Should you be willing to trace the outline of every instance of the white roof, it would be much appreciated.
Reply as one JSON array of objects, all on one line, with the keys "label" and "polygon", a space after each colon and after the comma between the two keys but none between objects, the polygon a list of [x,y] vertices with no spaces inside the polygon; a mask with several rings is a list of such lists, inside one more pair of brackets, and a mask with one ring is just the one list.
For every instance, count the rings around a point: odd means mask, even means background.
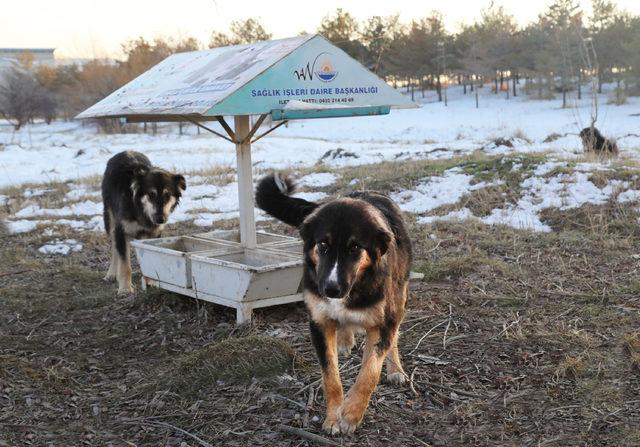
[{"label": "white roof", "polygon": [[384,106],[410,107],[414,105],[352,58],[320,36],[307,35],[292,38],[192,52],[180,53],[171,56],[80,114],[77,118],[121,117],[175,120],[185,116],[197,119],[209,119],[217,115],[243,115],[269,113],[275,109],[283,109],[289,101],[297,101],[326,108],[333,104],[338,108]]}]

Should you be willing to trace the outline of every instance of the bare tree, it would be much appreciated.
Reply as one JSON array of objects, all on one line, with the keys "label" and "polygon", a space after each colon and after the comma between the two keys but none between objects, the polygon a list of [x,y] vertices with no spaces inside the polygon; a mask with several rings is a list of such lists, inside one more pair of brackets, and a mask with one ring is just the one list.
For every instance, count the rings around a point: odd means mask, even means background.
[{"label": "bare tree", "polygon": [[18,66],[14,66],[5,74],[0,86],[0,113],[4,118],[13,123],[16,130],[20,129],[22,126],[37,117],[42,117],[49,123],[55,116],[55,103],[52,95],[38,83],[36,79],[32,73]]}]

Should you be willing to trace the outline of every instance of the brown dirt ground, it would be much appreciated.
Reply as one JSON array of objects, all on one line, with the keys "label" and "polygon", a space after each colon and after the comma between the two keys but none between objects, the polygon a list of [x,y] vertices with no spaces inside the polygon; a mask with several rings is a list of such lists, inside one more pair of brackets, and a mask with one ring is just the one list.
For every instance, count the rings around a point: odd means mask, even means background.
[{"label": "brown dirt ground", "polygon": [[[555,232],[542,234],[465,222],[421,226],[410,223],[415,245],[416,269],[425,272],[426,280],[414,282],[400,341],[401,356],[414,388],[379,384],[361,427],[354,437],[334,438],[336,445],[406,446],[503,445],[534,446],[635,446],[640,444],[640,279],[638,275],[640,248],[637,214],[612,203],[544,215]],[[64,258],[38,254],[43,237],[36,232],[17,236],[1,235],[0,270],[0,446],[127,446],[308,446],[317,444],[282,430],[279,425],[294,426],[330,439],[321,432],[324,402],[318,383],[319,371],[309,340],[305,310],[301,304],[257,310],[252,325],[235,327],[233,310],[156,290],[128,298],[115,298],[115,285],[101,282],[108,258],[106,236],[87,233],[72,235],[83,242],[84,250]],[[344,362],[342,377],[347,387],[354,382],[362,346]],[[182,224],[168,233],[188,233],[195,229]],[[270,224],[271,230],[293,233],[282,225]]]}]

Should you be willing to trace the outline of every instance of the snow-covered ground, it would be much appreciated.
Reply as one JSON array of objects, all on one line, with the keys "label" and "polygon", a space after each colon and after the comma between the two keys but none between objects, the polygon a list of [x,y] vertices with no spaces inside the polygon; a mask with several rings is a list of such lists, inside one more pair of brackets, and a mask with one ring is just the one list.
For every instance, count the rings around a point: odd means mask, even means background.
[{"label": "snow-covered ground", "polygon": [[[306,168],[321,162],[331,167],[367,164],[389,160],[448,159],[480,150],[489,155],[536,153],[548,153],[551,160],[524,177],[520,199],[482,218],[486,224],[498,223],[542,231],[550,230],[538,218],[539,211],[551,207],[578,207],[585,203],[601,203],[617,192],[619,201],[636,201],[640,195],[623,182],[612,182],[601,188],[589,181],[589,172],[609,168],[599,163],[571,165],[575,172],[548,176],[557,167],[566,166],[567,161],[582,155],[582,146],[577,134],[589,121],[590,98],[586,97],[578,104],[572,99],[573,108],[561,109],[560,100],[542,101],[528,100],[522,96],[508,100],[483,89],[478,110],[472,95],[463,96],[460,89],[451,88],[448,107],[433,101],[433,92],[423,100],[417,93],[420,108],[394,111],[389,116],[328,119],[293,122],[254,144],[252,154],[256,170]],[[99,191],[77,181],[83,178],[101,174],[108,159],[122,150],[135,150],[145,153],[156,165],[187,174],[188,189],[179,207],[171,218],[173,222],[191,220],[206,227],[216,221],[237,216],[237,184],[215,185],[202,173],[213,168],[235,166],[235,148],[229,143],[205,132],[198,135],[193,126],[186,126],[186,135],[178,135],[177,125],[161,125],[157,135],[138,133],[108,135],[97,133],[94,126],[76,122],[29,125],[17,132],[0,120],[0,189],[30,183],[37,185],[23,190],[22,206],[8,217],[8,229],[13,232],[31,231],[39,224],[64,225],[79,230],[102,230]],[[397,192],[394,196],[405,210],[419,215],[418,222],[427,223],[444,217],[431,214],[438,206],[457,203],[466,193],[500,183],[482,183],[454,168],[439,177],[425,178],[414,190]],[[623,159],[640,160],[640,98],[631,98],[622,106],[608,105],[605,94],[600,97],[599,128],[606,135],[617,139]],[[305,190],[300,195],[311,200],[321,200],[325,194],[313,190],[334,184],[338,177],[329,173],[313,173],[299,181]],[[53,181],[69,182],[60,207],[43,206],[38,199],[50,193],[47,183]],[[472,212],[464,207],[449,214],[444,218],[473,218]],[[0,206],[10,200],[6,194],[0,196]],[[495,144],[498,138],[509,140],[509,145]]]},{"label": "snow-covered ground", "polygon": [[[618,194],[616,199],[619,203],[636,202],[640,199],[640,191],[631,188],[629,182],[612,179],[600,188],[589,179],[589,173],[580,171],[586,168],[585,163],[575,165],[567,173],[545,176],[561,165],[566,167],[566,163],[552,161],[540,165],[531,173],[523,173],[524,180],[520,183],[520,197],[516,204],[504,203],[502,207],[494,209],[488,216],[477,217],[467,208],[462,208],[443,215],[433,215],[428,213],[443,205],[452,205],[457,203],[464,195],[487,187],[501,184],[499,180],[489,184],[482,182],[472,183],[473,176],[461,174],[458,168],[449,169],[443,176],[429,177],[414,190],[397,193],[392,196],[399,204],[402,210],[419,215],[418,223],[426,224],[441,220],[457,220],[476,219],[486,224],[506,225],[518,229],[548,232],[552,229],[542,222],[539,215],[544,209],[555,208],[562,210],[577,208],[585,204],[593,204],[598,205],[606,203],[614,194]],[[603,167],[594,165],[594,171]]]},{"label": "snow-covered ground", "polygon": [[[577,135],[580,129],[589,122],[589,98],[582,99],[578,108],[560,109],[560,100],[540,101],[528,100],[521,96],[507,100],[484,89],[478,110],[471,95],[463,96],[459,89],[453,87],[449,92],[448,107],[432,101],[432,91],[418,109],[394,110],[387,116],[324,119],[293,122],[255,143],[252,150],[254,166],[262,169],[311,166],[320,160],[331,166],[365,164],[391,159],[446,158],[480,149],[490,153],[551,151],[567,158],[581,152],[581,144]],[[179,136],[176,125],[161,126],[159,135],[137,133],[108,135],[96,133],[95,126],[76,122],[63,122],[50,125],[42,124],[28,126],[15,133],[9,125],[0,125],[0,188],[30,182],[38,183],[54,180],[67,181],[102,173],[107,160],[114,154],[124,150],[137,150],[146,153],[155,164],[182,172],[193,172],[216,166],[235,166],[235,149],[230,143],[205,132],[197,136],[194,126],[186,126],[188,135]],[[640,134],[640,98],[630,98],[627,104],[620,106],[606,104],[607,94],[600,97],[599,128],[606,135],[617,139],[624,155],[640,158],[640,137],[628,134]],[[512,148],[491,144],[492,139],[515,137]],[[545,144],[545,138],[554,133],[563,136]],[[211,127],[224,132],[215,122]]]}]

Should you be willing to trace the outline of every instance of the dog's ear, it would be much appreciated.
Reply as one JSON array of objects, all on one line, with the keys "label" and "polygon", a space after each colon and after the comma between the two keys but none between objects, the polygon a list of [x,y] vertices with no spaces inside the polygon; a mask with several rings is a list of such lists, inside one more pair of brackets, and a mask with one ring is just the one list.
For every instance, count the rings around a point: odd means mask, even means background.
[{"label": "dog's ear", "polygon": [[308,242],[312,242],[315,225],[314,219],[307,219],[299,226],[299,231],[301,238],[306,245]]},{"label": "dog's ear", "polygon": [[174,175],[174,181],[176,185],[181,191],[185,191],[186,189],[186,181],[184,176],[180,175]]},{"label": "dog's ear", "polygon": [[139,166],[134,169],[133,174],[134,179],[139,179],[145,176],[149,171],[148,167],[143,166]]},{"label": "dog's ear", "polygon": [[376,233],[374,241],[377,258],[384,256],[388,252],[389,247],[393,240],[393,234],[389,231],[385,229],[381,229]]},{"label": "dog's ear", "polygon": [[137,166],[133,171],[132,175],[131,190],[134,197],[135,197],[140,187],[140,183],[144,176],[149,172],[148,168],[141,166]]}]

